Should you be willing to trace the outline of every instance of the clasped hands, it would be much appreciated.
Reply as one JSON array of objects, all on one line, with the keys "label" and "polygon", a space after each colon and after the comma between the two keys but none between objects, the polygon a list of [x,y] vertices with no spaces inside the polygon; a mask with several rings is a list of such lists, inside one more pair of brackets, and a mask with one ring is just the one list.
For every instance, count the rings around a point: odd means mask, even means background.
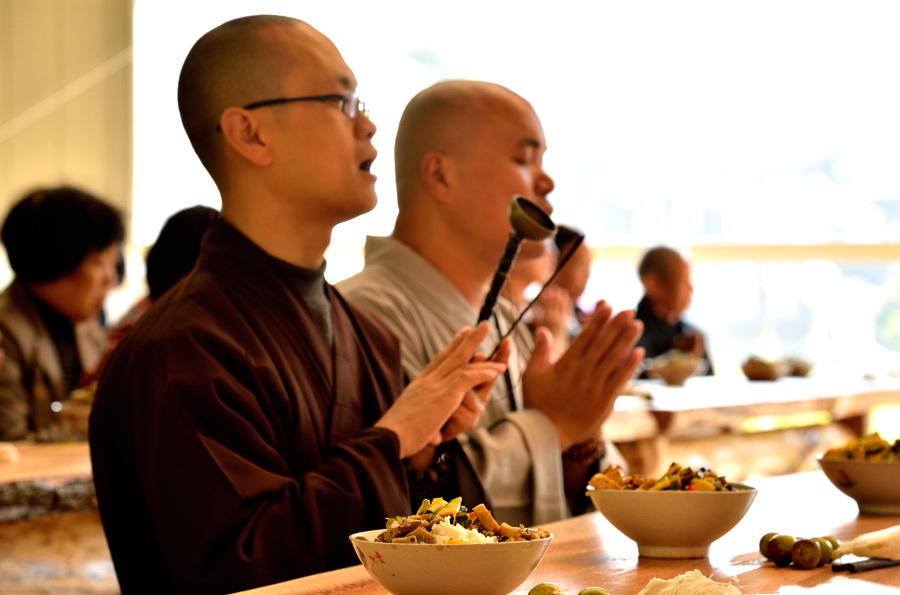
[{"label": "clasped hands", "polygon": [[492,359],[476,351],[489,332],[488,322],[483,322],[474,328],[465,327],[429,363],[418,377],[410,383],[375,425],[393,430],[398,436],[402,458],[410,457],[474,427],[480,418],[495,382],[505,370],[510,351],[509,340],[504,340]]},{"label": "clasped hands", "polygon": [[523,376],[523,394],[526,407],[537,409],[544,413],[557,428],[561,450],[597,437],[603,423],[611,413],[615,400],[635,373],[643,357],[643,349],[634,347],[642,333],[642,323],[634,319],[634,312],[628,309],[613,316],[611,307],[601,300],[584,325],[581,332],[557,361],[553,364],[551,332],[544,328],[537,329],[535,350]]}]

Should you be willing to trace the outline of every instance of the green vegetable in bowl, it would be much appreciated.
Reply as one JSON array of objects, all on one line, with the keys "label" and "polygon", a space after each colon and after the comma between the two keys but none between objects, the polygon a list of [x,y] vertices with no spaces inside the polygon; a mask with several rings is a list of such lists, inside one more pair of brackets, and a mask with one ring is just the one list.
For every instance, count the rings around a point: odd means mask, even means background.
[{"label": "green vegetable in bowl", "polygon": [[828,450],[824,455],[824,459],[835,460],[844,460],[878,462],[900,462],[900,439],[895,440],[893,444],[883,439],[878,432],[858,438],[852,439],[845,444]]},{"label": "green vegetable in bowl", "polygon": [[733,486],[724,477],[717,474],[712,470],[701,467],[695,470],[690,467],[683,467],[676,462],[672,462],[664,475],[658,479],[641,475],[624,475],[622,469],[617,465],[608,466],[600,473],[595,474],[588,484],[596,489],[612,489],[662,491],[733,491]]}]

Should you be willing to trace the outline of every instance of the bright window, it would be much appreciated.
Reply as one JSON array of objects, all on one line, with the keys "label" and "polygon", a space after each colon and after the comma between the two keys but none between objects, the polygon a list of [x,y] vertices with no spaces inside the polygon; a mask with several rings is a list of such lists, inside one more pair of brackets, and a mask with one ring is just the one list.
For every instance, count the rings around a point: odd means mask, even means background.
[{"label": "bright window", "polygon": [[[392,178],[392,142],[399,114],[413,93],[442,78],[485,79],[503,84],[531,100],[543,122],[549,147],[545,163],[557,182],[555,219],[579,225],[603,259],[596,263],[588,298],[608,297],[617,308],[633,307],[641,293],[633,267],[641,248],[663,243],[694,250],[695,298],[690,317],[707,332],[718,372],[735,374],[742,359],[754,351],[769,355],[800,353],[822,364],[847,363],[863,368],[891,357],[900,346],[900,269],[889,260],[900,240],[900,34],[900,5],[894,2],[678,2],[642,3],[532,2],[500,3],[466,0],[440,5],[418,2],[275,2],[136,0],[134,21],[135,127],[134,240],[148,245],[169,213],[197,202],[219,206],[214,186],[192,152],[180,124],[174,97],[182,58],[199,35],[225,20],[251,13],[281,13],[305,19],[334,40],[360,81],[360,92],[380,130],[376,135],[379,206],[371,213],[338,227],[328,256],[330,281],[338,280],[359,270],[364,235],[390,233],[396,209]],[[727,246],[735,262],[722,261],[711,246]],[[852,256],[859,244],[873,245],[868,258]],[[807,246],[806,256],[794,257],[793,245]],[[835,244],[824,258],[815,247]]]}]

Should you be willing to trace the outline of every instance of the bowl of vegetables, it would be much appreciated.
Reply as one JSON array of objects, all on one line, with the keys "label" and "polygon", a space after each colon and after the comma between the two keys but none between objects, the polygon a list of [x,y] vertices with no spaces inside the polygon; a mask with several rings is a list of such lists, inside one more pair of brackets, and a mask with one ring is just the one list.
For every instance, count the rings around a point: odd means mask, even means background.
[{"label": "bowl of vegetables", "polygon": [[636,542],[640,556],[658,558],[700,558],[708,555],[710,544],[733,528],[743,517],[756,496],[755,488],[741,484],[727,482],[724,478],[705,468],[694,469],[673,463],[661,478],[651,478],[638,475],[626,476],[618,466],[612,466],[594,476],[589,482],[588,493],[595,506],[617,529]]},{"label": "bowl of vegetables", "polygon": [[439,498],[424,501],[414,515],[387,518],[386,528],[352,534],[350,539],[359,559],[369,574],[387,590],[396,595],[467,595],[473,593],[488,595],[504,595],[516,589],[528,576],[544,555],[552,539],[552,534],[542,529],[533,529],[497,522],[483,503],[469,510],[456,498],[448,502]]},{"label": "bowl of vegetables", "polygon": [[900,514],[900,439],[890,443],[882,438],[877,432],[857,439],[853,439],[842,445],[831,449],[818,459],[818,463],[830,481],[841,491],[855,500],[862,514],[883,515],[893,515]]}]

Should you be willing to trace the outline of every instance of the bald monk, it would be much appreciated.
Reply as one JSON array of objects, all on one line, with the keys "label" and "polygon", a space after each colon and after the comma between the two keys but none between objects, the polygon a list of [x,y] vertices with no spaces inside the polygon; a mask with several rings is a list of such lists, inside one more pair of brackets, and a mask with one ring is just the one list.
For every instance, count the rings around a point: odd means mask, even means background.
[{"label": "bald monk", "polygon": [[644,330],[639,342],[648,357],[656,357],[674,349],[692,354],[706,362],[706,375],[714,374],[706,348],[704,335],[697,329],[686,322],[681,318],[690,305],[693,291],[691,280],[690,264],[674,249],[664,246],[657,246],[647,251],[643,256],[638,268],[639,277],[644,288],[644,295],[638,305],[637,316],[644,324]]},{"label": "bald monk", "polygon": [[[396,140],[395,157],[399,213],[392,236],[367,240],[365,270],[338,285],[349,300],[378,314],[401,340],[404,366],[412,378],[418,375],[445,340],[475,319],[511,229],[506,211],[513,195],[525,195],[551,213],[547,197],[555,185],[541,164],[546,145],[541,125],[530,103],[506,88],[485,82],[445,81],[423,90],[410,101],[402,116]],[[514,351],[505,380],[497,383],[479,427],[461,438],[468,457],[477,470],[500,518],[531,524],[555,520],[585,509],[584,483],[603,455],[600,430],[617,396],[638,367],[643,353],[633,348],[641,330],[631,311],[613,315],[609,306],[601,303],[579,337],[555,364],[551,364],[551,335],[540,329],[534,337],[524,324],[513,334]],[[501,329],[508,329],[515,314],[507,301],[501,300],[494,314]],[[545,250],[542,243],[525,242],[517,258],[534,258]],[[499,340],[494,324],[484,348],[489,349]]]},{"label": "bald monk", "polygon": [[370,316],[349,306],[323,279],[324,255],[333,226],[374,207],[374,176],[368,171],[376,153],[370,141],[375,129],[355,95],[356,79],[332,43],[309,25],[283,16],[254,16],[228,22],[201,36],[184,61],[178,88],[179,109],[190,141],[222,194],[221,218],[211,223],[194,270],[144,314],[113,355],[100,382],[90,422],[91,453],[100,512],[123,593],[221,593],[243,590],[357,562],[347,537],[351,532],[383,526],[385,516],[404,513],[411,507],[407,470],[413,456],[473,425],[481,405],[505,364],[474,356],[488,329],[462,329],[405,390],[396,339]]}]

